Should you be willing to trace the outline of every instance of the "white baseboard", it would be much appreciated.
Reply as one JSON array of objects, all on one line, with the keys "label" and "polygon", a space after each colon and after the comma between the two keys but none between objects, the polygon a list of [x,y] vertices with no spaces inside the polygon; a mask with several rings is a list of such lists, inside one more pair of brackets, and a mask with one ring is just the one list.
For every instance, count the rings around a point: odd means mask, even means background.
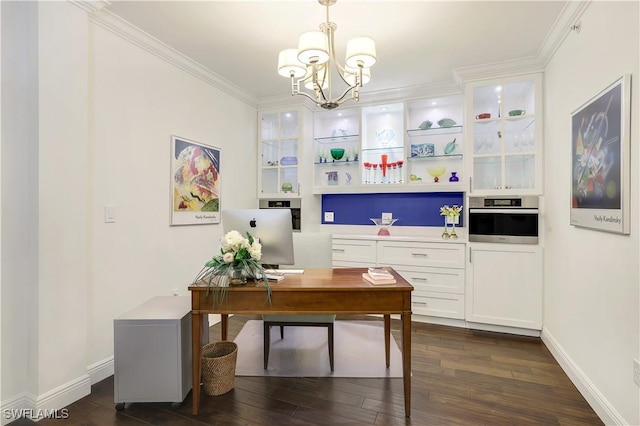
[{"label": "white baseboard", "polygon": [[111,356],[103,360],[93,364],[87,367],[87,372],[90,378],[91,385],[95,384],[113,375],[114,373],[114,358],[115,357]]},{"label": "white baseboard", "polygon": [[61,409],[84,397],[91,393],[91,385],[89,375],[85,374],[78,378],[38,396],[25,392],[18,395],[7,401],[2,401],[2,426],[21,418],[27,418],[36,421],[46,418],[63,419],[68,413]]},{"label": "white baseboard", "polygon": [[603,422],[607,425],[624,425],[629,424],[615,409],[583,372],[555,339],[548,330],[543,328],[541,338],[558,363],[579,391]]}]

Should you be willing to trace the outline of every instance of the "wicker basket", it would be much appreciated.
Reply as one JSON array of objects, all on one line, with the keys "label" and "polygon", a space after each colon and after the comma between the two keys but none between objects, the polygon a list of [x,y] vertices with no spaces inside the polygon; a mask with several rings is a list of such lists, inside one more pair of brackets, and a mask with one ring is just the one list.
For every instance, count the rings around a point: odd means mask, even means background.
[{"label": "wicker basket", "polygon": [[203,347],[202,354],[202,376],[204,392],[208,395],[213,396],[221,395],[233,389],[234,383],[237,354],[237,347],[236,343],[228,341],[221,341],[208,344]]}]

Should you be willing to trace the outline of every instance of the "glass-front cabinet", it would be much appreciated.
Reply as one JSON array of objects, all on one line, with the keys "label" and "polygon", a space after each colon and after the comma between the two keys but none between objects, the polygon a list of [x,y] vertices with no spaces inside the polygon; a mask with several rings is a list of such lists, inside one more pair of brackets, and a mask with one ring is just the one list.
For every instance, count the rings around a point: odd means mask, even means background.
[{"label": "glass-front cabinet", "polygon": [[404,103],[396,103],[362,108],[362,163],[360,183],[364,185],[378,185],[400,184],[405,181],[404,164],[405,157],[404,142]]},{"label": "glass-front cabinet", "polygon": [[542,147],[541,138],[541,96],[542,84],[540,74],[530,76],[487,82],[469,84],[466,89],[468,136],[469,141],[467,169],[470,177],[470,193],[487,194],[541,194],[541,176]]},{"label": "glass-front cabinet", "polygon": [[322,111],[314,113],[314,188],[335,188],[358,185],[359,181],[360,155],[360,109],[338,109],[334,111]]},{"label": "glass-front cabinet", "polygon": [[259,114],[259,147],[258,168],[259,172],[258,179],[258,198],[273,197],[296,197],[300,195],[298,167],[299,157],[299,146],[301,122],[300,112],[294,110],[288,111],[264,112]]},{"label": "glass-front cabinet", "polygon": [[314,114],[314,193],[360,193],[389,191],[410,192],[433,191],[466,191],[463,155],[463,94],[430,99],[416,100],[356,108],[319,111]]},{"label": "glass-front cabinet", "polygon": [[425,190],[445,189],[450,190],[463,190],[464,180],[463,165],[463,95],[458,95],[444,97],[411,101],[407,103],[406,125],[407,143],[407,157],[406,168],[407,180],[410,184],[419,185],[429,185]]}]

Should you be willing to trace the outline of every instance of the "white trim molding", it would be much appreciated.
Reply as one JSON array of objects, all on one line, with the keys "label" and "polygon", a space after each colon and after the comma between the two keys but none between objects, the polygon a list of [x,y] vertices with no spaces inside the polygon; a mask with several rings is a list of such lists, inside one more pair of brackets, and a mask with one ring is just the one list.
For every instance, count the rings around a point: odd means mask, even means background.
[{"label": "white trim molding", "polygon": [[96,363],[92,364],[87,367],[87,373],[90,378],[90,384],[93,385],[113,375],[114,373],[114,355],[107,358]]},{"label": "white trim molding", "polygon": [[589,379],[587,375],[583,372],[547,329],[543,328],[541,335],[542,340],[558,363],[572,382],[604,423],[608,425],[624,425],[629,424],[616,410],[605,397]]},{"label": "white trim molding", "polygon": [[91,392],[91,385],[89,375],[85,374],[78,378],[51,390],[39,396],[35,396],[29,392],[24,392],[7,401],[2,401],[2,426],[21,418],[27,418],[36,421],[46,418],[60,419],[65,418],[68,414],[64,408],[90,394]]},{"label": "white trim molding", "polygon": [[204,66],[142,30],[108,10],[103,8],[89,14],[89,21],[105,29],[122,38],[193,76],[228,94],[256,109],[258,103],[257,99],[238,86],[211,71]]}]

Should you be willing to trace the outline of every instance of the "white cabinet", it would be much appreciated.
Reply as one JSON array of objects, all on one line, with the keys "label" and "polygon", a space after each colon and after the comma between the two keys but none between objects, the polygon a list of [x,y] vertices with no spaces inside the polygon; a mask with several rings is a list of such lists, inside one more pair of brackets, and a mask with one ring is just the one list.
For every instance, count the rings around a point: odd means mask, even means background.
[{"label": "white cabinet", "polygon": [[435,317],[464,319],[465,247],[464,243],[445,243],[421,241],[410,238],[400,238],[396,237],[392,240],[381,238],[357,238],[345,236],[333,236],[333,267],[355,267],[390,266],[414,287],[412,298],[412,310],[415,314]]},{"label": "white cabinet", "polygon": [[189,296],[160,296],[153,298],[114,320],[114,400],[118,409],[123,409],[126,402],[182,402],[192,387],[191,328],[191,300]]},{"label": "white cabinet", "polygon": [[463,157],[465,135],[463,131],[463,95],[452,95],[443,97],[354,108],[315,112],[314,119],[313,192],[317,194],[332,193],[366,193],[387,191],[410,192],[432,192],[465,191],[467,186]]},{"label": "white cabinet", "polygon": [[541,165],[542,161],[542,79],[540,73],[516,78],[471,83],[466,86],[466,112],[468,144],[467,153],[467,170],[470,177],[470,190],[474,195],[491,194],[540,194],[542,189]]},{"label": "white cabinet", "polygon": [[376,241],[360,239],[342,239],[333,237],[332,242],[333,267],[367,267],[376,265]]},{"label": "white cabinet", "polygon": [[467,267],[466,303],[466,321],[472,322],[537,330],[541,330],[542,322],[542,286],[543,264],[542,248],[537,245],[528,245],[481,243],[470,243],[470,250]]},{"label": "white cabinet", "polygon": [[314,156],[314,188],[327,190],[333,188],[346,187],[360,184],[360,109],[342,109],[338,111],[322,111],[314,114],[314,145],[315,149]]},{"label": "white cabinet", "polygon": [[282,196],[288,197],[300,195],[299,180],[299,164],[300,154],[299,149],[303,126],[302,115],[302,110],[289,110],[280,111],[260,112],[259,117],[258,194],[258,198],[272,198]]},{"label": "white cabinet", "polygon": [[407,102],[406,115],[407,152],[406,173],[408,182],[417,185],[425,185],[425,190],[440,189],[444,187],[451,191],[464,191],[463,150],[463,128],[462,124],[463,110],[463,95],[457,95],[440,98],[417,100]]}]

